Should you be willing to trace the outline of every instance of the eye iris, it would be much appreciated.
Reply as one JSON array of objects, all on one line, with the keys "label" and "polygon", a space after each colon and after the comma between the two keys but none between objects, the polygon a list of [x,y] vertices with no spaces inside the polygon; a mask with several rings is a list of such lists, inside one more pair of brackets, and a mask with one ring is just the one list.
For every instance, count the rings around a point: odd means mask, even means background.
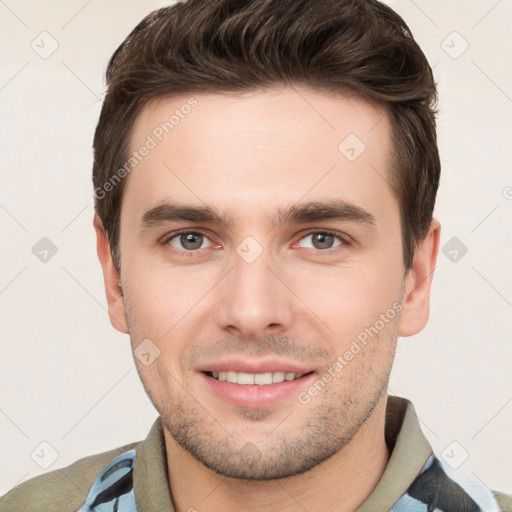
[{"label": "eye iris", "polygon": [[318,233],[313,235],[313,245],[318,249],[323,249],[330,248],[332,245],[334,237],[332,235],[325,233]]},{"label": "eye iris", "polygon": [[180,241],[183,247],[187,249],[197,249],[201,247],[203,239],[203,235],[199,233],[189,233],[185,234],[181,234]]}]

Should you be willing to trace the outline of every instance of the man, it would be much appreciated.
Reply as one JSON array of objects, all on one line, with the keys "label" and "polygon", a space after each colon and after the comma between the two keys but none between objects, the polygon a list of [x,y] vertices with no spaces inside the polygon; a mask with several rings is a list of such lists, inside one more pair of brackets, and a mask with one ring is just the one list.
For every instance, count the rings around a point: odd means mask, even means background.
[{"label": "man", "polygon": [[160,415],[146,440],[80,460],[71,466],[28,481],[0,499],[0,510],[117,511],[383,511],[512,511],[512,500],[454,472],[433,455],[409,401],[386,394],[397,338],[416,334],[427,324],[429,295],[439,244],[440,225],[432,216],[440,173],[435,126],[436,90],[430,66],[401,17],[374,0],[192,0],[150,13],[115,52],[107,70],[108,89],[94,139],[95,226],[111,321],[116,330],[129,334],[142,383]]}]

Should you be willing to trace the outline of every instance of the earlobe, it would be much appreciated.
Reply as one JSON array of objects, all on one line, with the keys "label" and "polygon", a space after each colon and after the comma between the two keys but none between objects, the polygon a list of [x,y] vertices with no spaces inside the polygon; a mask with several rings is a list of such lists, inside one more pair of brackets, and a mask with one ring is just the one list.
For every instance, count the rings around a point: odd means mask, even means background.
[{"label": "earlobe", "polygon": [[115,329],[125,334],[129,334],[124,303],[123,292],[121,287],[120,274],[116,268],[112,259],[109,238],[101,220],[96,214],[93,222],[96,233],[97,241],[97,252],[102,268],[109,315],[111,323]]},{"label": "earlobe", "polygon": [[418,333],[424,328],[429,318],[430,304],[430,291],[439,248],[439,243],[441,226],[437,220],[433,218],[428,232],[424,239],[419,243],[415,251],[413,262],[405,280],[404,294],[398,336],[403,337],[410,336]]}]

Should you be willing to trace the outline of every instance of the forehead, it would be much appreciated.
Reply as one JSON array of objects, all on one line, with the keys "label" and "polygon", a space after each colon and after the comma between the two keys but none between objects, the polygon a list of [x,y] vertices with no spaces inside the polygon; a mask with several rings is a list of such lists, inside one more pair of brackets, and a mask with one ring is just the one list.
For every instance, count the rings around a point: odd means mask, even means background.
[{"label": "forehead", "polygon": [[340,198],[352,203],[392,203],[394,195],[390,183],[391,128],[385,108],[352,95],[335,95],[304,89],[285,88],[260,90],[237,94],[198,93],[154,100],[145,106],[134,125],[130,142],[130,154],[138,153],[135,164],[129,173],[123,200],[123,208],[140,217],[149,208],[169,198],[192,204],[207,204],[227,211],[231,208],[242,214],[251,213],[254,220],[260,213],[270,219],[269,211],[286,203],[301,201],[302,197],[311,200]]}]

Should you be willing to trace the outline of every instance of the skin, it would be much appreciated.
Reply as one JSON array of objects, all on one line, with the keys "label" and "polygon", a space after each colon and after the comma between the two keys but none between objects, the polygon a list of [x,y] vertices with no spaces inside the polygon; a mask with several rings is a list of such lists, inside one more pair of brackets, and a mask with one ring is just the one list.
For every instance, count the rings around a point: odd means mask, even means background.
[{"label": "skin", "polygon": [[[130,173],[122,201],[120,242],[121,270],[114,268],[107,236],[98,217],[95,221],[99,258],[102,265],[111,321],[115,328],[130,335],[133,349],[148,338],[161,352],[150,366],[135,359],[143,385],[163,419],[172,497],[177,511],[284,510],[353,511],[364,502],[380,479],[389,458],[384,432],[387,385],[398,336],[410,336],[420,331],[428,321],[430,288],[438,250],[440,227],[435,219],[425,239],[417,247],[412,268],[406,273],[403,262],[399,207],[391,185],[391,128],[384,108],[353,96],[334,96],[306,89],[276,88],[241,94],[194,94],[198,104]],[[247,364],[289,363],[312,372],[276,403],[245,406],[234,405],[208,388],[203,369],[232,360]],[[310,201],[326,201],[340,199],[371,214],[375,223],[335,219],[273,225],[272,220],[277,210]],[[167,221],[141,229],[143,213],[164,202],[210,207],[232,218],[229,227],[215,222]],[[298,401],[298,392],[307,392],[349,348],[360,333],[396,304],[401,310],[306,404]],[[131,149],[140,148],[158,125],[189,100],[189,95],[150,102],[142,111],[132,132]],[[355,134],[367,147],[355,161],[349,161],[337,147],[350,134]],[[263,252],[249,264],[236,249],[249,236],[256,240]],[[206,235],[193,247],[174,233],[179,229],[200,230]],[[321,238],[325,230],[341,232],[342,238]]]}]

